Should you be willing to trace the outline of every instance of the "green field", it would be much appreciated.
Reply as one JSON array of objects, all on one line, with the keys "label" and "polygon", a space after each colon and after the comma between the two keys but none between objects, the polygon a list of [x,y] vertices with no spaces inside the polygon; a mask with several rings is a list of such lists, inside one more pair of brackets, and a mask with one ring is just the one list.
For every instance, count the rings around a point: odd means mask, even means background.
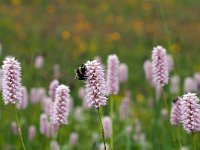
[{"label": "green field", "polygon": [[[2,45],[2,52],[0,56],[2,62],[7,55],[13,56],[21,63],[22,69],[22,84],[26,86],[29,92],[32,87],[44,87],[47,95],[49,84],[54,78],[54,64],[59,64],[61,74],[59,80],[60,82],[69,86],[74,103],[74,108],[77,106],[82,106],[82,102],[78,95],[78,91],[80,87],[85,86],[83,82],[76,80],[74,70],[84,63],[88,60],[92,60],[97,56],[102,57],[102,61],[106,66],[108,54],[116,54],[119,58],[120,62],[127,64],[129,69],[129,78],[127,83],[121,85],[119,95],[115,97],[114,106],[114,150],[121,150],[146,149],[161,150],[181,149],[177,137],[177,132],[181,140],[182,147],[188,147],[188,149],[193,149],[193,145],[192,136],[186,133],[181,126],[177,129],[169,124],[169,118],[163,119],[160,113],[160,109],[165,107],[163,97],[159,102],[159,110],[155,111],[154,107],[149,107],[149,98],[155,99],[155,95],[154,90],[145,79],[143,68],[144,61],[151,58],[151,52],[154,47],[161,44],[174,59],[174,68],[170,76],[177,74],[181,77],[180,92],[180,96],[184,94],[183,89],[183,82],[185,77],[192,76],[197,72],[200,72],[200,41],[200,20],[199,16],[200,10],[200,1],[196,0],[97,0],[0,0],[0,42]],[[71,112],[68,125],[64,126],[60,129],[57,141],[60,142],[59,137],[61,137],[62,149],[71,150],[96,150],[102,142],[100,134],[100,127],[97,112],[93,109],[88,110],[84,110],[82,121],[77,121],[74,117],[74,111]],[[43,111],[40,104],[33,104],[29,103],[28,108],[24,110],[18,110],[23,135],[25,144],[27,150],[48,150],[52,139],[45,136],[40,133],[39,120],[40,115]],[[12,133],[10,125],[15,119],[14,111],[12,106],[5,106],[2,99],[0,105],[0,149],[5,150],[13,150],[22,149],[20,138]],[[129,117],[126,121],[119,120],[119,107],[126,90],[131,90],[130,112]],[[141,123],[141,131],[145,136],[145,142],[141,143],[133,139],[136,134],[136,119]],[[78,145],[74,147],[70,145],[69,136],[71,132],[77,132],[79,135]],[[33,141],[28,141],[28,126],[35,125],[37,130],[36,135]],[[34,65],[36,56],[41,55],[44,57],[44,64],[42,68],[36,69]],[[165,93],[169,107],[173,100],[177,95],[171,95],[169,91],[170,83],[165,88]],[[96,145],[92,144],[92,136],[95,132],[99,134],[99,138]],[[196,137],[196,146],[197,150],[200,148],[200,136],[197,132]],[[129,124],[133,128],[129,134],[124,131]],[[108,116],[109,105],[104,108],[104,114]],[[158,119],[158,124],[156,128],[153,124],[156,115]],[[172,134],[175,138],[173,142]]]}]

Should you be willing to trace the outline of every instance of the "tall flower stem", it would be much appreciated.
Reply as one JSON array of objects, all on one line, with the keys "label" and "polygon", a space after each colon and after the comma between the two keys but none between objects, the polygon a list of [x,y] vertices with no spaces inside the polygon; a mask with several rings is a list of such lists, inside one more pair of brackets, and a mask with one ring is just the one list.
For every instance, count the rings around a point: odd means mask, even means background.
[{"label": "tall flower stem", "polygon": [[[169,108],[167,102],[166,96],[163,88],[163,92],[161,93],[163,93],[163,97],[166,109],[169,115]],[[175,140],[174,134],[169,121],[169,117],[168,119],[168,123],[166,124],[168,124],[168,128],[171,130],[171,134],[172,138],[174,144],[176,143]],[[177,145],[175,145],[175,146],[176,146]]]},{"label": "tall flower stem", "polygon": [[196,146],[195,137],[195,133],[192,133],[193,139],[193,149],[196,150]]},{"label": "tall flower stem", "polygon": [[114,135],[113,137],[114,133],[113,132],[113,96],[111,96],[110,99],[110,110],[111,124],[111,132],[110,145],[110,150],[113,150],[114,148],[113,142],[114,138],[113,140]]},{"label": "tall flower stem", "polygon": [[18,130],[20,137],[21,143],[23,147],[24,150],[26,150],[24,143],[21,129],[20,124],[18,117],[17,111],[15,105],[13,105],[15,113],[16,121],[17,119]]},{"label": "tall flower stem", "polygon": [[98,107],[97,109],[99,118],[101,127],[102,137],[104,145],[104,150],[106,150],[105,138],[104,134],[104,130],[102,122],[101,115]]},{"label": "tall flower stem", "polygon": [[180,149],[182,148],[181,139],[180,140],[179,128],[177,127],[176,131],[177,129],[177,136]]},{"label": "tall flower stem", "polygon": [[60,150],[62,150],[62,137],[61,132],[60,130],[59,136],[59,140]]}]

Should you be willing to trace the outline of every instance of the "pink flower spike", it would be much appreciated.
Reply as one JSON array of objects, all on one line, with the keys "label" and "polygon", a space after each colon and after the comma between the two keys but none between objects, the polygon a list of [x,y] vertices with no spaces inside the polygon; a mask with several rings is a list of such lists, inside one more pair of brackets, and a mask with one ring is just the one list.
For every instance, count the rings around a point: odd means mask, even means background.
[{"label": "pink flower spike", "polygon": [[70,144],[73,145],[77,145],[78,141],[78,134],[74,132],[70,134]]},{"label": "pink flower spike", "polygon": [[28,130],[28,137],[29,141],[31,141],[35,138],[36,130],[35,126],[33,125],[31,125]]},{"label": "pink flower spike", "polygon": [[71,99],[69,93],[70,92],[69,87],[66,86],[62,84],[61,86],[60,84],[56,90],[56,94],[55,101],[53,104],[53,110],[51,118],[53,126],[54,126],[56,130],[63,124],[67,124],[68,123],[67,119],[71,108],[70,107],[71,103],[70,101]]},{"label": "pink flower spike", "polygon": [[184,130],[188,132],[188,133],[192,133],[200,131],[200,110],[199,99],[196,95],[195,93],[187,93],[189,94],[185,94],[182,96],[181,105],[181,118],[183,125]]},{"label": "pink flower spike", "polygon": [[50,83],[49,90],[49,94],[53,102],[55,101],[56,90],[59,85],[59,81],[56,79],[54,80]]},{"label": "pink flower spike", "polygon": [[177,75],[175,75],[171,77],[170,80],[170,90],[171,94],[175,94],[179,93],[179,91],[180,87],[179,89],[180,81],[180,77]]},{"label": "pink flower spike", "polygon": [[181,106],[180,108],[181,104],[181,99],[179,96],[178,98],[174,100],[172,105],[170,117],[170,121],[172,125],[177,126],[180,122],[181,124]]},{"label": "pink flower spike", "polygon": [[128,78],[128,67],[125,63],[121,63],[119,66],[119,81],[122,83],[127,82]]},{"label": "pink flower spike", "polygon": [[174,67],[174,63],[173,56],[169,54],[167,54],[167,64],[168,68],[167,66],[169,72],[171,72],[172,71]]},{"label": "pink flower spike", "polygon": [[94,61],[87,61],[87,63],[85,65],[87,69],[86,70],[86,74],[87,78],[85,81],[85,88],[86,98],[88,106],[89,107],[93,107],[97,109],[101,106],[105,106],[107,103],[107,99],[105,95],[106,95],[106,87],[104,75],[104,70],[103,72],[102,65],[96,60],[92,60]]},{"label": "pink flower spike", "polygon": [[105,138],[110,138],[111,134],[111,121],[110,117],[106,116],[102,118],[102,121],[104,130]]},{"label": "pink flower spike", "polygon": [[163,47],[159,46],[158,46],[154,48],[152,52],[152,59],[153,75],[153,83],[156,85],[163,86],[167,84],[168,82],[168,76],[169,72],[168,71],[168,67],[167,60],[166,51]]},{"label": "pink flower spike", "polygon": [[48,116],[45,114],[41,114],[40,117],[40,133],[42,134],[46,134],[48,130]]},{"label": "pink flower spike", "polygon": [[119,91],[119,60],[117,56],[118,55],[112,54],[114,55],[110,55],[108,56],[107,65],[107,82],[106,80],[107,84],[107,94],[110,95],[117,95]]},{"label": "pink flower spike", "polygon": [[196,92],[197,90],[197,85],[196,81],[192,78],[191,77],[187,77],[186,79],[185,77],[184,84],[184,92]]},{"label": "pink flower spike", "polygon": [[13,104],[20,103],[21,99],[21,67],[19,62],[13,58],[6,58],[3,62],[2,69],[2,73],[3,77],[2,77],[3,95],[3,99],[5,104]]},{"label": "pink flower spike", "polygon": [[21,102],[17,104],[17,108],[20,109],[26,109],[28,104],[28,95],[27,90],[25,86],[22,86],[21,89],[22,95]]},{"label": "pink flower spike", "polygon": [[153,84],[153,73],[152,62],[150,60],[146,60],[144,63],[143,67],[146,80],[150,83],[151,83],[152,86]]},{"label": "pink flower spike", "polygon": [[11,124],[11,129],[14,135],[17,135],[18,133],[18,126],[16,122],[14,121],[12,121]]}]

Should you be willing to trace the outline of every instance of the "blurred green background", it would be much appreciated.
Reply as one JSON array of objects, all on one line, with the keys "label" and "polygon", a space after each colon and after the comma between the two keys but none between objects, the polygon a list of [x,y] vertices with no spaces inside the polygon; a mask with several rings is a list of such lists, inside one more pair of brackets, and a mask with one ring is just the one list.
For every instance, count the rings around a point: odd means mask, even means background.
[{"label": "blurred green background", "polygon": [[[102,57],[102,62],[106,64],[108,54],[117,54],[120,60],[128,65],[129,69],[129,80],[126,86],[132,91],[132,102],[134,106],[137,101],[142,109],[135,112],[134,116],[146,116],[144,123],[149,117],[148,112],[143,111],[146,97],[149,94],[153,91],[144,80],[143,65],[144,60],[151,58],[151,51],[154,46],[161,45],[166,48],[168,53],[174,57],[175,67],[172,74],[178,74],[182,77],[191,76],[196,72],[200,71],[200,41],[200,17],[199,0],[101,0],[0,0],[0,41],[2,48],[1,61],[6,56],[11,55],[21,62],[22,66],[22,83],[27,86],[28,90],[32,87],[44,87],[48,89],[49,83],[54,79],[53,70],[54,64],[59,64],[61,72],[60,82],[69,85],[76,105],[81,104],[80,100],[77,95],[78,88],[84,84],[74,80],[74,70],[83,63],[88,60],[92,60],[96,56]],[[0,148],[5,149],[6,145],[13,145],[18,142],[20,144],[13,136],[10,130],[10,122],[15,119],[9,106],[4,106],[1,100]],[[37,105],[29,107],[29,109],[20,113],[25,118],[29,117],[25,122],[38,124],[39,115],[41,112]],[[32,144],[29,143],[29,149],[49,149],[43,145],[39,139],[46,140],[45,138],[38,135],[37,140]],[[44,66],[39,69],[34,68],[35,58],[41,54],[44,58]],[[87,143],[89,138],[84,139],[79,139]],[[35,116],[31,117],[32,112],[37,114]],[[83,149],[89,149],[88,147],[83,145]],[[85,130],[89,130],[86,125]],[[84,130],[81,130],[84,136]],[[63,136],[65,134],[63,128]]]}]

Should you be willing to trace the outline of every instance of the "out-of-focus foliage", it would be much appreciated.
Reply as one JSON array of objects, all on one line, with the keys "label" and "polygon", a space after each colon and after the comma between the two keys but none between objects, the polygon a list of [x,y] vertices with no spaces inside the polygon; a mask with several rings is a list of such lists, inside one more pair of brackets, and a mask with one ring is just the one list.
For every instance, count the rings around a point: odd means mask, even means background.
[{"label": "out-of-focus foliage", "polygon": [[[131,115],[128,122],[118,122],[115,128],[116,144],[116,150],[125,149],[128,140],[124,142],[124,137],[128,138],[124,133],[125,127],[129,124],[134,127],[135,118],[139,118],[142,125],[142,131],[146,134],[146,138],[151,144],[152,138],[152,128],[150,125],[153,113],[147,103],[147,96],[153,96],[154,92],[147,82],[144,81],[143,64],[144,60],[150,59],[152,48],[157,45],[162,45],[174,57],[175,67],[172,74],[178,74],[182,77],[191,76],[196,72],[200,71],[200,45],[198,40],[200,39],[200,20],[199,15],[200,11],[199,6],[200,2],[197,0],[183,0],[179,1],[173,0],[73,0],[0,0],[0,41],[2,45],[2,53],[0,56],[2,61],[8,54],[15,57],[22,63],[22,83],[27,87],[29,92],[31,87],[44,87],[48,90],[49,83],[54,79],[53,72],[54,64],[59,64],[61,73],[60,82],[70,86],[71,92],[75,105],[81,105],[81,101],[78,97],[78,89],[84,84],[75,80],[74,70],[83,63],[97,56],[101,57],[105,65],[108,54],[116,53],[121,61],[129,66],[129,79],[126,85],[123,86],[120,94],[116,99],[116,112],[118,112],[118,108],[126,88],[132,92],[131,107]],[[39,116],[42,111],[39,105],[29,105],[27,110],[19,111],[20,119],[27,149],[49,149],[49,139],[39,134]],[[88,111],[83,115],[85,119],[84,123],[75,122],[74,118],[71,116],[69,120],[69,125],[62,128],[60,132],[62,136],[62,144],[69,144],[69,135],[74,130],[79,133],[79,143],[77,149],[92,149],[90,144],[93,132],[100,133],[96,126],[98,125],[97,114],[94,110]],[[5,149],[11,147],[11,149],[17,149],[16,145],[21,146],[19,138],[11,133],[10,127],[11,121],[15,120],[12,107],[4,106],[1,99],[0,116],[0,149]],[[169,142],[171,138],[167,131],[161,128],[157,132],[164,132],[158,138],[159,146],[167,149],[174,146]],[[37,132],[36,139],[29,143],[27,134],[28,128],[32,124],[36,124]],[[41,54],[44,58],[44,65],[39,69],[34,68],[35,58]],[[160,125],[168,126],[162,120]],[[187,146],[187,137],[183,141]],[[137,148],[137,144],[130,147]],[[133,132],[130,137],[133,139]],[[173,99],[169,95],[168,99]]]}]

